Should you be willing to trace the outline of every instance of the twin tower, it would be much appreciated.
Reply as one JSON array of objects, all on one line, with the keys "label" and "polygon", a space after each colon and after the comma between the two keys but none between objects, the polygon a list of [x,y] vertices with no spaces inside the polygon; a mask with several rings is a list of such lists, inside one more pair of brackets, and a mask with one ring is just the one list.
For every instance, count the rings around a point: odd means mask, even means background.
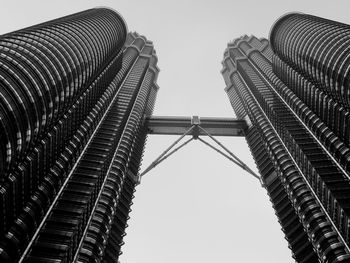
[{"label": "twin tower", "polygon": [[[106,8],[95,8],[0,36],[0,262],[46,262],[51,263],[74,262],[117,262],[121,247],[135,187],[139,181],[139,169],[148,128],[144,118],[151,116],[158,88],[156,82],[158,73],[157,58],[152,42],[136,33],[129,33],[124,21],[118,13]],[[226,91],[237,117],[246,122],[245,136],[260,173],[262,183],[267,191],[296,262],[350,262],[350,26],[310,15],[291,13],[280,18],[272,27],[269,40],[244,36],[229,43],[224,55],[222,74],[226,83]]]}]

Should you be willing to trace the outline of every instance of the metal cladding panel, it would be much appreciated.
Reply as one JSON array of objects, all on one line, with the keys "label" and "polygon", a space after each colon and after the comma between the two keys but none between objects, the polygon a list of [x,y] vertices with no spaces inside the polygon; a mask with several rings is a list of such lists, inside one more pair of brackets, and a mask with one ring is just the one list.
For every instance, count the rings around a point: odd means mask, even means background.
[{"label": "metal cladding panel", "polygon": [[0,165],[0,192],[1,198],[0,225],[1,247],[7,247],[1,251],[1,258],[17,258],[33,234],[49,204],[54,198],[62,183],[87,142],[98,117],[98,112],[94,107],[121,67],[122,59],[120,51],[125,39],[126,27],[120,16],[108,9],[93,9],[4,35],[0,39],[0,71],[1,99],[0,106],[2,127],[0,145],[1,156]]},{"label": "metal cladding panel", "polygon": [[318,139],[323,146],[331,153],[336,161],[342,166],[345,171],[350,172],[350,167],[349,128],[350,115],[346,109],[342,107],[321,90],[303,77],[283,62],[276,56],[274,56],[274,71],[289,88],[279,82],[279,93],[299,117],[309,128]]},{"label": "metal cladding panel", "polygon": [[[151,42],[135,33],[128,39],[135,39],[124,46],[127,28],[119,14],[107,8],[96,8],[1,36],[0,43],[0,94],[1,137],[0,154],[1,181],[0,190],[0,260],[6,262],[69,262],[80,257],[81,250],[102,257],[90,243],[95,236],[94,245],[99,243],[106,227],[105,222],[97,228],[101,213],[109,211],[119,219],[131,204],[132,193],[137,181],[137,173],[141,158],[146,135],[143,118],[146,113],[151,114],[158,88],[156,82],[158,72],[156,55]],[[128,171],[116,175],[109,169],[116,163],[126,165]],[[126,217],[123,224],[119,225],[120,231],[107,232],[118,239],[123,239]],[[104,206],[111,200],[117,204],[116,210],[111,206]]]},{"label": "metal cladding panel", "polygon": [[[125,46],[123,52],[123,66],[106,89],[70,142],[70,147],[66,149],[50,171],[38,189],[46,191],[36,191],[37,199],[28,203],[26,210],[30,216],[22,219],[22,230],[20,225],[11,228],[5,238],[0,255],[4,260],[20,258],[20,262],[63,262],[100,260],[109,261],[117,260],[125,233],[126,223],[132,202],[134,188],[138,181],[137,175],[147,134],[144,125],[144,117],[146,113],[151,114],[155,102],[156,80],[158,72],[154,53],[150,56],[143,56],[142,49],[135,53],[135,49],[132,42],[130,46]],[[33,226],[28,234],[26,230],[33,221],[38,227],[33,236]],[[42,207],[40,214],[35,208]],[[140,37],[136,33],[135,40]]]},{"label": "metal cladding panel", "polygon": [[[340,188],[335,188],[324,175],[326,167],[329,173],[332,169],[333,173],[337,173],[344,189],[349,187],[348,163],[349,159],[348,157],[350,150],[323,122],[278,79],[271,71],[271,65],[262,62],[265,58],[260,54],[250,52],[250,60],[264,75],[262,79],[269,79],[274,90],[273,99],[269,99],[268,104],[275,105],[271,107],[284,107],[283,115],[276,110],[275,115],[271,115],[273,111],[269,110],[267,115],[270,115],[272,120],[281,123],[276,125],[276,130],[281,130],[280,134],[282,138],[286,136],[286,129],[293,139],[293,143],[287,141],[290,139],[285,138],[284,142],[290,147],[293,153],[296,146],[302,155],[294,154],[294,158],[302,171],[306,174],[312,173],[316,173],[319,177],[313,180],[324,183],[327,190],[332,192],[331,197],[336,199],[339,194]],[[344,194],[341,198],[340,208],[336,205],[329,207],[322,194],[317,191],[315,186],[312,188],[317,192],[317,196],[320,198],[330,214],[334,213],[332,209],[344,211],[339,214],[346,213],[349,200]],[[339,228],[347,242],[349,238],[347,224],[340,221],[338,217],[334,217],[333,221]],[[320,149],[315,156],[312,149]],[[346,215],[342,220],[348,222],[349,218]],[[310,172],[308,165],[313,168]],[[316,96],[316,101],[321,98]],[[311,178],[308,182],[312,183]],[[278,94],[281,97],[274,96]],[[289,113],[290,117],[286,117]],[[284,127],[284,131],[280,128]]]},{"label": "metal cladding panel", "polygon": [[[302,227],[297,227],[294,229],[288,229],[289,223],[295,226],[301,225],[300,220],[287,194],[289,192],[285,188],[285,184],[281,185],[283,170],[277,164],[277,160],[270,154],[271,148],[267,146],[269,141],[274,148],[277,141],[271,141],[273,133],[271,133],[271,129],[267,129],[267,122],[255,105],[254,102],[237,74],[231,77],[234,81],[233,84],[235,88],[230,89],[228,92],[229,98],[238,101],[233,105],[237,105],[240,103],[239,107],[243,106],[251,118],[252,122],[252,126],[248,131],[246,137],[247,141],[262,177],[262,179],[270,197],[286,238],[289,243],[293,253],[293,257],[297,259],[297,260],[310,258],[310,260],[305,262],[312,262],[317,256],[313,251],[311,243],[304,239],[303,244],[292,244],[294,235],[307,237],[305,230],[304,232]],[[287,222],[283,219],[287,216],[295,219]],[[302,245],[303,249],[299,249]],[[275,173],[279,176],[277,178]]]},{"label": "metal cladding panel", "polygon": [[[86,139],[91,133],[90,129],[91,121],[95,121],[97,117],[96,113],[95,104],[99,102],[110,82],[119,66],[118,66],[121,57],[119,53],[104,69],[72,106],[52,128],[39,141],[26,157],[4,177],[0,187],[2,198],[7,201],[3,203],[4,209],[0,211],[0,232],[2,235],[6,233],[20,215],[23,208],[27,206],[33,195],[37,195],[37,191],[42,191],[43,187],[47,190],[51,197],[54,191],[46,184],[55,185],[55,190],[60,185],[63,179],[72,167],[72,163],[85,145],[87,141]],[[50,174],[55,166],[62,167],[62,172],[54,175],[52,179]],[[68,164],[62,164],[68,161]]]},{"label": "metal cladding panel", "polygon": [[297,13],[284,16],[279,19],[272,28],[270,38],[272,48],[279,57],[311,81],[316,83],[321,89],[339,103],[343,104],[348,108],[350,105],[350,92],[349,88],[350,78],[350,50],[349,46],[350,40],[350,26],[345,24],[314,16],[305,14],[295,14]]},{"label": "metal cladding panel", "polygon": [[318,152],[308,158],[311,166],[320,171],[321,176],[323,179],[313,186],[317,192],[324,191],[324,194],[319,193],[335,224],[339,227],[345,240],[349,245],[349,208],[350,200],[348,196],[350,176],[349,121],[349,55],[349,39],[350,26],[330,20],[303,14],[293,14],[281,18],[272,29],[270,38],[272,46],[276,53],[272,60],[274,73],[291,89],[285,89],[284,94],[280,93],[284,99],[309,129],[317,139],[319,145],[323,152],[327,152],[333,164],[337,163],[337,168],[331,168]]},{"label": "metal cladding panel", "polygon": [[[104,179],[112,161],[119,143],[119,139],[123,130],[128,117],[128,113],[134,101],[134,91],[137,90],[138,83],[130,83],[129,78],[127,78],[124,85],[134,85],[134,88],[122,88],[117,94],[92,139],[77,165],[60,195],[58,200],[48,216],[51,224],[42,228],[36,240],[31,249],[31,253],[27,256],[32,260],[42,257],[42,244],[50,243],[55,244],[67,243],[71,245],[65,250],[68,256],[68,261],[72,261],[76,250],[83,235],[90,215],[103,185]],[[65,236],[55,238],[51,236],[47,236],[45,232],[53,232],[57,229],[62,229],[75,235],[78,241],[73,243],[68,240],[65,240]],[[65,218],[67,222],[69,217],[70,220],[76,220],[77,224],[72,223],[70,227],[65,226],[66,222],[62,222]],[[57,253],[50,256],[46,255],[45,257],[59,258]],[[130,74],[130,79],[136,76]],[[108,210],[110,208],[104,207]]]},{"label": "metal cladding panel", "polygon": [[[317,256],[313,249],[312,245],[309,241],[306,233],[303,228],[303,226],[288,197],[288,193],[284,187],[281,180],[281,176],[274,165],[272,160],[264,146],[264,142],[260,137],[259,133],[253,125],[248,131],[246,135],[246,139],[262,178],[263,184],[267,191],[278,219],[282,227],[282,229],[293,253],[293,256],[297,262],[311,262],[309,263],[317,262]],[[299,240],[299,243],[294,241]]]},{"label": "metal cladding panel", "polygon": [[[320,260],[347,260],[349,256],[347,247],[348,239],[348,229],[338,219],[340,214],[335,215],[335,211],[342,209],[342,216],[346,210],[346,201],[342,199],[344,206],[338,205],[337,201],[332,200],[330,205],[327,198],[336,198],[339,188],[334,187],[330,182],[327,173],[339,175],[339,180],[343,180],[343,186],[349,186],[345,181],[346,174],[333,158],[332,159],[315,138],[310,130],[298,118],[287,103],[298,102],[296,105],[301,105],[293,94],[287,93],[288,87],[279,85],[281,81],[273,74],[271,63],[268,56],[246,43],[244,39],[234,42],[244,54],[239,57],[233,58],[234,64],[231,68],[230,79],[232,83],[227,84],[227,92],[233,106],[239,109],[240,115],[244,114],[241,109],[240,102],[244,107],[246,112],[259,133],[270,157],[273,161],[277,173],[281,180],[281,184],[284,188],[299,220],[302,224],[307,236],[290,234],[285,220],[280,221],[295,256],[301,262],[305,260],[313,260],[314,256],[308,259],[309,253],[303,253],[300,245],[306,249],[309,245],[305,246],[309,241]],[[319,237],[325,241],[321,247],[317,246]],[[314,235],[315,231],[322,228],[323,234]],[[275,188],[282,194],[282,189]],[[279,203],[276,198],[273,204]],[[230,48],[236,48],[231,43]],[[337,235],[331,234],[336,231]],[[312,229],[312,225],[317,228]],[[338,245],[334,246],[335,241]]]},{"label": "metal cladding panel", "polygon": [[[0,123],[1,128],[0,135],[0,193],[1,197],[0,232],[1,237],[11,234],[8,230],[15,231],[26,217],[33,217],[36,221],[70,169],[74,160],[86,141],[83,137],[88,136],[91,122],[96,116],[91,111],[121,67],[122,59],[120,51],[126,36],[126,27],[121,17],[116,13],[107,9],[93,9],[86,11],[0,36]],[[30,227],[26,226],[29,236],[34,232],[35,224]],[[36,213],[26,211],[34,203]],[[58,173],[54,165],[63,170]]]},{"label": "metal cladding panel", "polygon": [[[124,43],[126,36],[126,27],[120,15],[108,9],[92,9],[6,34],[0,37],[0,103],[1,129],[0,133],[2,137],[0,141],[0,172],[4,173],[9,169],[11,164],[19,160],[37,143],[38,139],[43,137],[62,116],[66,113],[104,69],[119,53]],[[119,69],[122,64],[119,60]]]},{"label": "metal cladding panel", "polygon": [[[119,187],[120,191],[110,191],[107,185],[102,190],[102,196],[97,205],[97,210],[91,216],[91,223],[88,227],[87,231],[77,255],[78,262],[90,257],[97,261],[110,262],[116,262],[121,252],[122,241],[125,234],[126,223],[132,202],[134,187],[139,183],[138,172],[142,156],[147,133],[144,121],[144,115],[152,113],[155,100],[155,92],[158,91],[154,87],[158,71],[153,69],[156,65],[152,63],[153,55],[146,60],[142,57],[144,49],[142,49],[140,60],[151,62],[145,74],[140,79],[142,82],[134,102],[134,105],[130,113],[122,135],[120,138],[120,144],[116,150],[116,154],[112,164],[110,172],[106,176],[107,180],[114,182],[118,177],[121,183]],[[106,215],[111,223],[106,224],[98,220],[99,216],[98,209],[108,203],[110,208]],[[96,253],[91,244],[99,248],[99,251],[105,251],[102,253]],[[100,228],[99,233],[96,234],[96,228]]]},{"label": "metal cladding panel", "polygon": [[[22,212],[18,215],[21,219],[20,223],[28,226],[18,231],[18,221],[16,221],[14,226],[11,227],[5,236],[5,241],[8,245],[12,240],[22,240],[20,248],[16,242],[12,242],[12,246],[2,252],[1,256],[8,254],[14,259],[19,256],[24,245],[28,242],[28,238],[30,238],[39,224],[48,207],[53,201],[55,197],[55,193],[58,193],[62,185],[70,171],[79,157],[102,117],[110,102],[114,92],[115,93],[117,89],[112,87],[109,87],[92,110],[89,113],[80,127],[76,130],[63,151],[59,156],[52,168],[44,173],[40,181],[38,188],[33,190],[33,192],[29,201],[25,203],[24,210],[28,212]],[[11,196],[9,196],[15,199],[19,196],[18,193]],[[11,213],[10,207],[7,207],[6,212]],[[50,145],[47,145],[47,149],[51,149]],[[20,178],[25,179],[25,175]],[[28,218],[24,219],[26,214]],[[25,240],[22,239],[26,236]],[[33,222],[29,225],[27,224]]]}]

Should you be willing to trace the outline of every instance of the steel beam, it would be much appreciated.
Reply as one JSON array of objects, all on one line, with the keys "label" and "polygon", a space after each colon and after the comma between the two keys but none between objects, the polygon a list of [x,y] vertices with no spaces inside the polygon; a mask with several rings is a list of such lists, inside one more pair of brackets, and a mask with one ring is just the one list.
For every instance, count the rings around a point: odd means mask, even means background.
[{"label": "steel beam", "polygon": [[[201,117],[196,116],[190,117],[170,116],[153,116],[146,118],[146,123],[148,130],[148,134],[176,135],[181,135],[188,131],[192,126],[196,126],[187,134],[195,137],[202,136],[207,136],[208,133],[213,136],[244,136],[247,125],[246,121],[232,118]],[[202,128],[207,131],[207,134],[201,129],[196,128],[198,125]]]}]

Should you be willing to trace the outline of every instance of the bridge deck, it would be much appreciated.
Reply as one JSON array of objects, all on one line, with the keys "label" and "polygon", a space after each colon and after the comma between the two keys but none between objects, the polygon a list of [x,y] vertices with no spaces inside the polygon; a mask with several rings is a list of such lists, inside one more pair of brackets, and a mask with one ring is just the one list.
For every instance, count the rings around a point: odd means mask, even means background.
[{"label": "bridge deck", "polygon": [[[246,121],[232,118],[201,117],[196,116],[190,117],[170,116],[154,116],[146,118],[146,124],[148,128],[148,133],[151,134],[176,135],[182,135],[187,131],[194,125],[199,125],[211,135],[214,136],[244,136],[247,125]],[[187,135],[200,136],[207,135],[204,131],[195,127]]]}]

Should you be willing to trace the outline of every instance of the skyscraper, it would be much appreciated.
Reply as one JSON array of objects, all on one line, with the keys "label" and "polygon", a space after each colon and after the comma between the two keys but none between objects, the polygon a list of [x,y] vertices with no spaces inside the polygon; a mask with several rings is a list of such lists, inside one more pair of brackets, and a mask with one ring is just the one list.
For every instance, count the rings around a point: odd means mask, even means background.
[{"label": "skyscraper", "polygon": [[69,262],[74,259],[80,262],[93,261],[117,262],[135,186],[138,182],[138,169],[147,132],[143,124],[144,115],[151,115],[157,91],[156,79],[158,74],[157,59],[152,42],[136,33],[127,33],[126,24],[118,13],[106,8],[95,8],[0,36],[0,168],[0,262]]},{"label": "skyscraper", "polygon": [[262,177],[263,184],[268,193],[296,262],[350,262],[349,209],[350,205],[349,162],[350,151],[349,146],[349,54],[349,26],[309,15],[292,13],[281,17],[272,28],[270,37],[271,47],[266,39],[244,36],[229,43],[224,55],[222,72],[227,86],[226,90],[237,117],[247,119],[249,126],[246,138]]}]

